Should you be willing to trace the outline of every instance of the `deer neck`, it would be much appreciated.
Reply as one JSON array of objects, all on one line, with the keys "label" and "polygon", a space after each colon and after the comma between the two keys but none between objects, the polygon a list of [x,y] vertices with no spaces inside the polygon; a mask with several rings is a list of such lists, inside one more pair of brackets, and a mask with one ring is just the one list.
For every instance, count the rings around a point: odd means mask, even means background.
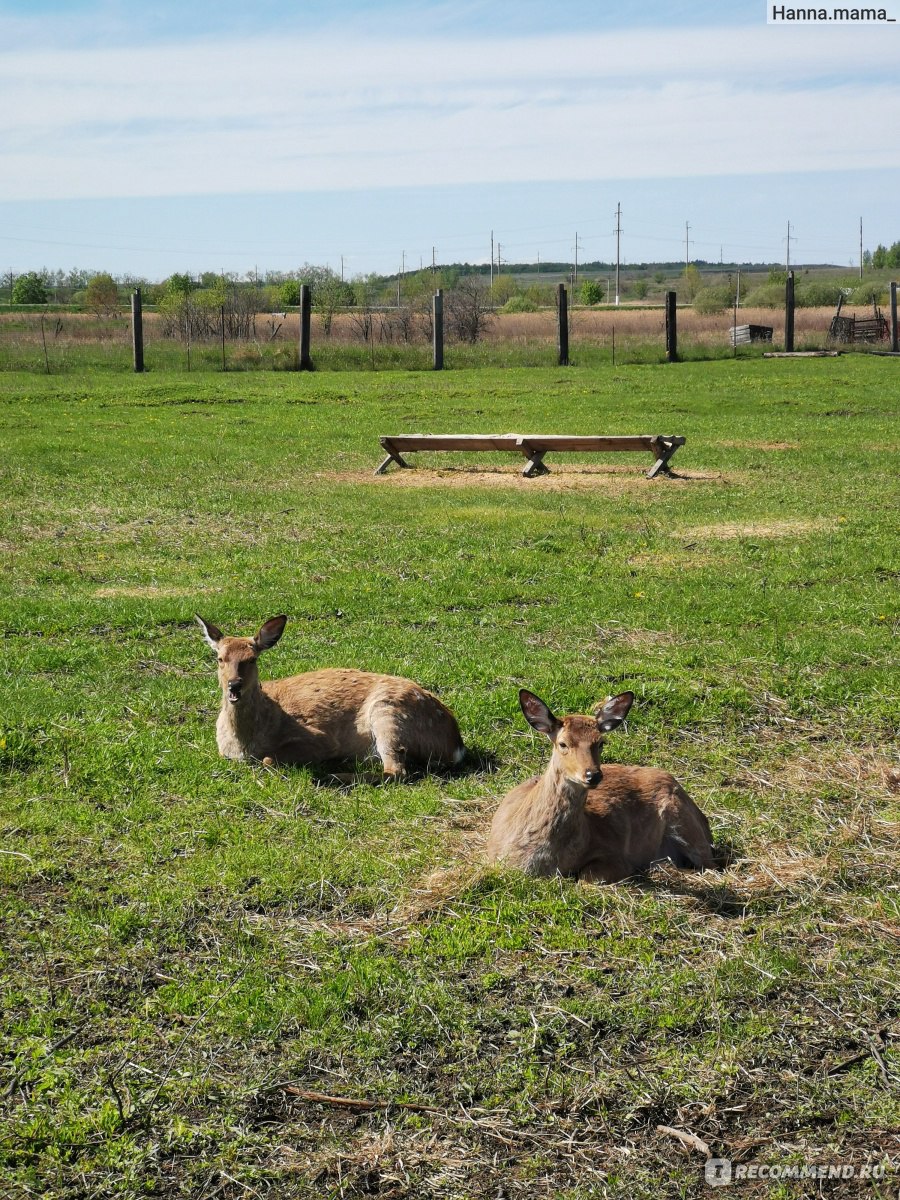
[{"label": "deer neck", "polygon": [[257,682],[244,690],[238,703],[231,703],[224,691],[217,726],[217,733],[220,752],[226,757],[239,758],[257,757],[260,752],[260,732],[265,723],[265,709],[270,702]]},{"label": "deer neck", "polygon": [[544,773],[537,782],[531,809],[533,824],[541,826],[549,838],[560,837],[571,838],[573,832],[585,824],[585,801],[588,789],[582,784],[567,778],[554,755]]}]

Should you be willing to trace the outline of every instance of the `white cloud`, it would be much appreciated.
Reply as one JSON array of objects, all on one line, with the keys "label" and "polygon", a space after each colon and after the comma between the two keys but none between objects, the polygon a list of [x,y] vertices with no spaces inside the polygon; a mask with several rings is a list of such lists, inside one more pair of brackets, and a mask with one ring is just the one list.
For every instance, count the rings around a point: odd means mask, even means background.
[{"label": "white cloud", "polygon": [[685,30],[490,40],[393,40],[389,43],[295,37],[122,48],[0,54],[0,199],[232,193],[477,182],[763,173],[900,166],[900,146],[883,131],[900,126],[900,93],[892,83],[897,48],[893,32],[762,27],[742,30]]}]

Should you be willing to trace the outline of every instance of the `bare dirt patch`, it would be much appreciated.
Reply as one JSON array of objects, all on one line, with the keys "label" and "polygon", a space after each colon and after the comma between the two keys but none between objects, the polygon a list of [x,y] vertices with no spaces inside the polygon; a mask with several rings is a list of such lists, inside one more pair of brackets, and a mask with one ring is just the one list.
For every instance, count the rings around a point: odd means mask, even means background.
[{"label": "bare dirt patch", "polygon": [[727,482],[720,473],[686,472],[658,482],[647,480],[645,470],[639,466],[585,466],[562,468],[551,467],[549,474],[530,479],[523,477],[519,467],[476,467],[458,466],[453,468],[415,468],[393,472],[375,480],[372,474],[364,471],[356,472],[318,473],[318,478],[354,484],[378,482],[378,486],[422,488],[438,487],[444,488],[500,487],[539,492],[573,490],[597,490],[615,494],[641,487],[666,486],[696,482]]}]

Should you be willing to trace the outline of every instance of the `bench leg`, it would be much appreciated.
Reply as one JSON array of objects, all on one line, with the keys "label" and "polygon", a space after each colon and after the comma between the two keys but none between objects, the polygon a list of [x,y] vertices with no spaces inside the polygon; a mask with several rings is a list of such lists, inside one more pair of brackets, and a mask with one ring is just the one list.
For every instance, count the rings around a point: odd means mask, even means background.
[{"label": "bench leg", "polygon": [[654,478],[661,473],[670,476],[674,475],[668,464],[679,446],[656,440],[653,444],[653,452],[657,455],[657,459],[647,474],[648,479]]},{"label": "bench leg", "polygon": [[546,451],[522,450],[528,459],[525,466],[522,471],[522,475],[527,478],[531,478],[550,473],[549,468],[544,464],[543,459]]},{"label": "bench leg", "polygon": [[396,462],[399,467],[404,468],[409,468],[410,466],[396,450],[391,449],[390,445],[382,443],[384,449],[388,450],[388,455],[379,466],[375,469],[374,474],[378,475],[386,473],[389,466],[392,462]]}]

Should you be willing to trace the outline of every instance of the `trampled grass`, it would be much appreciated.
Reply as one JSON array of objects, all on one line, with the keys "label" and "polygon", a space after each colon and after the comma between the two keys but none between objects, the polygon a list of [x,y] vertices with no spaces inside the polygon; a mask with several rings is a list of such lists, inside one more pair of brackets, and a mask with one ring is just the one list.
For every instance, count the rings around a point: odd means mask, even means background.
[{"label": "trampled grass", "polygon": [[[9,1197],[702,1196],[705,1152],[740,1163],[898,1165],[900,1111],[897,696],[896,363],[855,358],[446,373],[0,376],[3,426],[0,616],[4,638],[0,747],[4,1100],[0,1176]],[[479,844],[501,794],[547,759],[515,703],[522,685],[569,712],[628,687],[639,697],[626,732],[609,738],[608,758],[669,766],[711,818],[724,869],[695,876],[662,869],[615,888],[517,877],[482,865]],[[406,673],[435,689],[457,714],[472,755],[463,772],[389,787],[337,785],[323,771],[258,769],[217,758],[215,667],[192,618],[197,610],[229,632],[250,632],[275,612],[291,616],[283,641],[261,661],[269,677],[327,664]],[[527,482],[504,456],[421,455],[414,471],[373,478],[382,432],[684,433],[675,480],[645,481],[641,459],[549,457],[552,475]],[[897,1175],[827,1182],[827,1195],[896,1195]],[[810,1182],[744,1183],[740,1194],[806,1195]]]}]

